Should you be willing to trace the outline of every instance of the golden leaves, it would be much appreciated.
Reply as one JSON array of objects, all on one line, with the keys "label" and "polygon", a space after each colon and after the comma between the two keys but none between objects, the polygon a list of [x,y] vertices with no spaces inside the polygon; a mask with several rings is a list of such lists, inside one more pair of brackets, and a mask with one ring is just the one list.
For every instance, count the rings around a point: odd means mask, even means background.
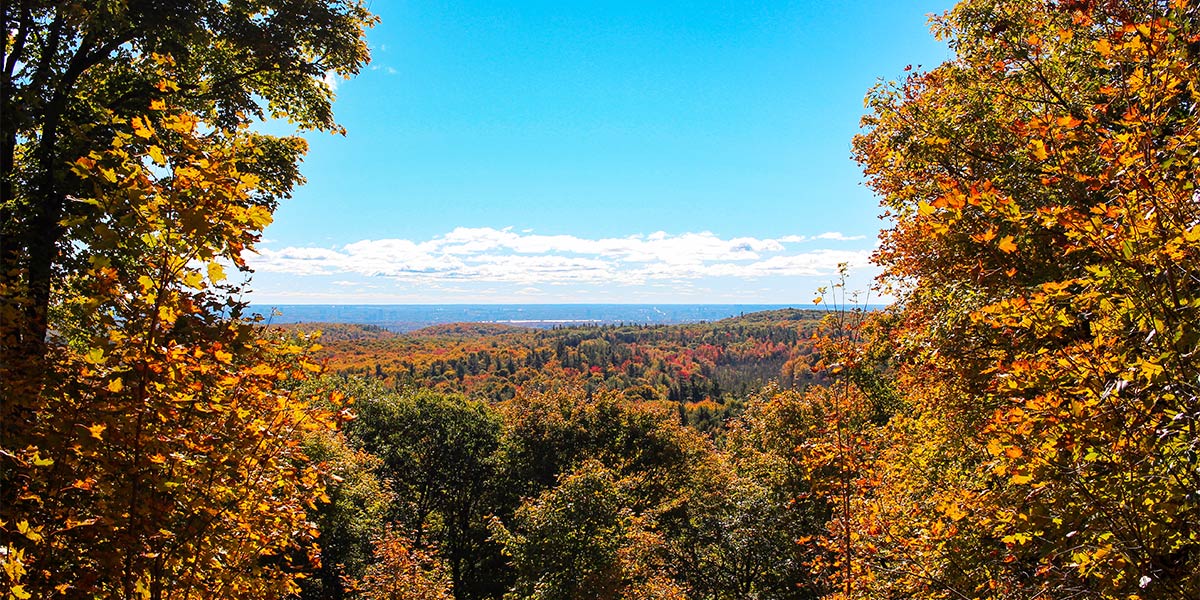
[{"label": "golden leaves", "polygon": [[1061,127],[1069,129],[1074,129],[1083,124],[1083,121],[1072,115],[1067,115],[1057,119],[1057,124]]},{"label": "golden leaves", "polygon": [[[87,268],[67,276],[59,293],[62,313],[83,315],[59,324],[57,334],[73,341],[56,348],[48,379],[56,382],[38,397],[37,446],[19,463],[30,490],[12,493],[24,510],[37,512],[50,529],[29,528],[27,561],[51,561],[79,539],[73,532],[87,523],[95,537],[135,545],[130,573],[148,573],[155,563],[183,589],[209,589],[218,572],[241,571],[236,589],[261,587],[271,593],[294,587],[294,570],[284,564],[263,567],[262,555],[286,556],[303,538],[304,500],[321,492],[296,438],[308,431],[336,429],[342,417],[325,410],[311,409],[294,394],[278,388],[280,381],[301,379],[309,372],[308,349],[262,337],[252,324],[224,320],[213,302],[228,263],[237,264],[272,215],[256,198],[266,187],[283,185],[256,174],[251,135],[233,132],[205,131],[197,118],[163,104],[155,115],[113,121],[113,145],[76,159],[70,167],[89,197],[77,200],[89,217],[63,221]],[[95,581],[96,594],[104,595],[113,573],[91,573],[87,562],[56,577]],[[167,523],[204,534],[169,544],[157,528]],[[85,510],[55,511],[41,499],[56,495]],[[45,473],[53,465],[71,478],[53,485]],[[60,579],[37,589],[40,596],[63,584]],[[254,505],[231,501],[244,497]]]},{"label": "golden leaves", "polygon": [[207,264],[207,274],[210,281],[214,283],[217,283],[224,280],[226,276],[225,277],[224,267],[219,263],[214,261]]},{"label": "golden leaves", "polygon": [[160,166],[167,166],[167,159],[161,147],[154,145],[148,146],[147,152],[148,156],[154,161],[154,163]]},{"label": "golden leaves", "polygon": [[1038,160],[1046,160],[1049,155],[1044,141],[1035,139],[1030,141],[1029,146],[1032,156]]},{"label": "golden leaves", "polygon": [[135,136],[144,139],[150,139],[154,134],[153,128],[145,117],[139,116],[130,120],[130,125]]},{"label": "golden leaves", "polygon": [[990,228],[982,234],[973,234],[972,237],[973,240],[979,243],[985,243],[989,242],[997,236],[997,230],[994,228]]},{"label": "golden leaves", "polygon": [[[1171,508],[1189,493],[1173,458],[1195,443],[1177,415],[1191,413],[1181,405],[1180,384],[1194,396],[1200,369],[1184,356],[1200,341],[1196,298],[1200,296],[1200,214],[1196,209],[1195,175],[1200,147],[1200,119],[1191,108],[1200,69],[1186,44],[1200,36],[1194,21],[1173,8],[1157,16],[1124,2],[1120,21],[1094,3],[1074,3],[1069,20],[1065,14],[1011,2],[988,3],[989,12],[972,2],[946,16],[945,26],[959,42],[960,59],[924,78],[873,98],[872,129],[856,141],[856,151],[897,226],[885,233],[882,255],[889,273],[913,287],[904,297],[906,328],[899,335],[914,375],[904,396],[912,404],[928,403],[911,421],[918,436],[948,419],[973,437],[968,443],[947,435],[942,466],[968,455],[972,471],[956,484],[987,489],[992,505],[974,514],[995,524],[980,539],[980,523],[964,524],[957,547],[982,550],[965,561],[981,565],[958,589],[1006,589],[1015,596],[1045,594],[1070,577],[1102,595],[1128,596],[1129,565],[1178,551],[1186,542],[1170,533],[1200,524]],[[889,472],[899,481],[940,483],[950,468],[913,463]],[[952,206],[947,193],[986,183],[996,186],[994,197],[971,194],[965,207]],[[941,574],[947,557],[925,547],[910,563]],[[1098,509],[1128,515],[1136,528],[1091,519]],[[1036,563],[1036,587],[1027,588],[1014,569]],[[996,538],[1012,546],[1002,562],[987,553]],[[934,530],[932,519],[912,516],[913,526]],[[878,498],[906,497],[898,484]],[[958,138],[948,145],[933,143],[947,136]],[[1193,592],[1194,581],[1174,580]],[[900,588],[896,595],[907,597],[915,588]]]},{"label": "golden leaves", "polygon": [[89,432],[91,437],[98,440],[102,440],[103,438],[102,433],[107,429],[107,425],[103,424],[95,424],[84,428]]},{"label": "golden leaves", "polygon": [[1016,252],[1018,248],[1014,241],[1014,237],[1011,235],[1006,235],[1001,238],[998,244],[998,248],[1003,252],[1009,254]]}]

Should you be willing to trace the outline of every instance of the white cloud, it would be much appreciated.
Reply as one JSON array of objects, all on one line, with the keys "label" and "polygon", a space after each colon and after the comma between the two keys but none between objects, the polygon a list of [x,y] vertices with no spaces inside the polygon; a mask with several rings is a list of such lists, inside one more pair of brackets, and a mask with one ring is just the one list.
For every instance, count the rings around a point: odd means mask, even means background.
[{"label": "white cloud", "polygon": [[812,239],[827,240],[846,241],[861,240],[866,237],[862,235],[852,236],[847,236],[839,232],[826,232],[816,236]]},{"label": "white cloud", "polygon": [[338,89],[340,78],[335,71],[331,70],[324,72],[323,81],[330,90],[335,91]]},{"label": "white cloud", "polygon": [[847,236],[839,232],[825,232],[815,236],[791,235],[780,237],[777,241],[784,243],[802,243],[820,240],[827,241],[853,241],[862,240],[867,237],[862,235],[851,236]]},{"label": "white cloud", "polygon": [[795,235],[764,239],[748,237],[723,238],[711,232],[671,234],[662,231],[619,237],[591,239],[568,235],[543,235],[524,230],[461,227],[428,240],[389,239],[363,240],[337,248],[289,247],[278,250],[263,249],[245,258],[259,272],[299,275],[350,275],[388,277],[399,281],[424,283],[481,282],[511,283],[529,287],[541,284],[600,284],[637,285],[721,277],[750,279],[762,277],[804,277],[832,275],[841,262],[853,268],[868,265],[871,249],[826,249],[790,250],[785,244],[823,240],[842,241],[864,239],[831,232],[812,237]]}]

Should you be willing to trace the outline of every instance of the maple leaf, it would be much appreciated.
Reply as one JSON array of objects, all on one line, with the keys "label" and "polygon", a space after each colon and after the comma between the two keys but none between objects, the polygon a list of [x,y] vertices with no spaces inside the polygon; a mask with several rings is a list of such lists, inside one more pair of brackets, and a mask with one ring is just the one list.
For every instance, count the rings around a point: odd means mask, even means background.
[{"label": "maple leaf", "polygon": [[998,248],[1005,253],[1014,253],[1018,248],[1014,241],[1014,236],[1008,235],[1001,238],[998,244]]}]

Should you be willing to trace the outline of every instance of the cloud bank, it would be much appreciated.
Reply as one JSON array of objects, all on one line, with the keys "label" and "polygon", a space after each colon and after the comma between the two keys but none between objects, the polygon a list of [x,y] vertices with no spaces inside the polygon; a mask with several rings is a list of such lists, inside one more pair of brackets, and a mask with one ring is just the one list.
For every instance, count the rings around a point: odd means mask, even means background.
[{"label": "cloud bank", "polygon": [[771,240],[748,237],[722,238],[710,232],[674,234],[662,232],[624,237],[591,239],[568,235],[544,235],[498,228],[459,228],[423,242],[404,239],[362,240],[336,248],[288,247],[276,250],[263,248],[245,257],[256,271],[297,275],[355,275],[386,278],[415,283],[443,283],[457,281],[510,283],[523,285],[592,283],[596,284],[639,285],[661,281],[681,281],[715,277],[752,278],[780,276],[803,277],[833,274],[841,262],[853,268],[868,265],[871,249],[810,248],[813,242],[842,242],[864,238],[833,232],[812,236],[791,235]]}]

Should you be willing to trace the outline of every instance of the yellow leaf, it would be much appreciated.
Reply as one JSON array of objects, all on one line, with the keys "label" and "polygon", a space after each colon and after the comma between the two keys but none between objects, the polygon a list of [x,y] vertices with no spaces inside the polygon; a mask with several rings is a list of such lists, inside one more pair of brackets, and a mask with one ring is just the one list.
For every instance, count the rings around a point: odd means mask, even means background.
[{"label": "yellow leaf", "polygon": [[191,288],[197,289],[201,289],[204,287],[203,282],[203,275],[197,271],[189,271],[181,277],[183,284]]},{"label": "yellow leaf", "polygon": [[30,593],[24,590],[23,585],[15,585],[10,588],[11,594],[16,598],[23,600],[28,599],[32,597]]},{"label": "yellow leaf", "polygon": [[1144,361],[1140,366],[1141,372],[1145,375],[1148,380],[1152,380],[1163,373],[1165,369],[1161,365],[1148,361]]},{"label": "yellow leaf", "polygon": [[1106,40],[1102,40],[1095,41],[1094,47],[1102,56],[1107,57],[1112,54],[1111,44]]},{"label": "yellow leaf", "polygon": [[276,374],[276,370],[272,366],[264,364],[259,364],[250,369],[250,374],[260,376],[270,376]]},{"label": "yellow leaf", "polygon": [[121,378],[116,378],[109,382],[107,389],[113,393],[119,393],[123,388],[123,382]]},{"label": "yellow leaf", "polygon": [[217,262],[212,262],[207,264],[207,271],[210,281],[215,283],[224,280],[226,277],[223,267]]},{"label": "yellow leaf", "polygon": [[246,212],[250,226],[255,229],[261,229],[272,222],[272,214],[267,208],[260,206],[250,206]]},{"label": "yellow leaf", "polygon": [[948,504],[943,507],[944,514],[954,521],[958,521],[967,516],[967,513],[958,506],[953,504]]},{"label": "yellow leaf", "polygon": [[1034,157],[1040,160],[1046,160],[1048,157],[1048,153],[1046,149],[1045,144],[1042,140],[1033,140],[1030,144],[1031,151]]},{"label": "yellow leaf", "polygon": [[976,242],[985,243],[989,242],[996,237],[997,233],[994,228],[991,228],[982,234],[972,235],[972,239],[976,241]]},{"label": "yellow leaf", "polygon": [[1007,253],[1013,253],[1018,249],[1014,241],[1014,237],[1010,235],[1002,237],[998,246],[1001,251]]},{"label": "yellow leaf", "polygon": [[107,426],[103,424],[96,424],[85,428],[89,431],[89,432],[93,438],[100,440],[102,439],[102,433],[106,430]]},{"label": "yellow leaf", "polygon": [[152,145],[148,148],[147,152],[154,162],[160,165],[165,165],[167,161],[160,147]]},{"label": "yellow leaf", "polygon": [[132,119],[130,123],[135,135],[144,139],[149,139],[153,134],[153,129],[150,127],[148,122],[142,117],[138,117],[133,119]]},{"label": "yellow leaf", "polygon": [[31,541],[35,542],[40,541],[44,538],[37,530],[37,529],[30,526],[27,521],[23,520],[17,523],[17,531]]}]

